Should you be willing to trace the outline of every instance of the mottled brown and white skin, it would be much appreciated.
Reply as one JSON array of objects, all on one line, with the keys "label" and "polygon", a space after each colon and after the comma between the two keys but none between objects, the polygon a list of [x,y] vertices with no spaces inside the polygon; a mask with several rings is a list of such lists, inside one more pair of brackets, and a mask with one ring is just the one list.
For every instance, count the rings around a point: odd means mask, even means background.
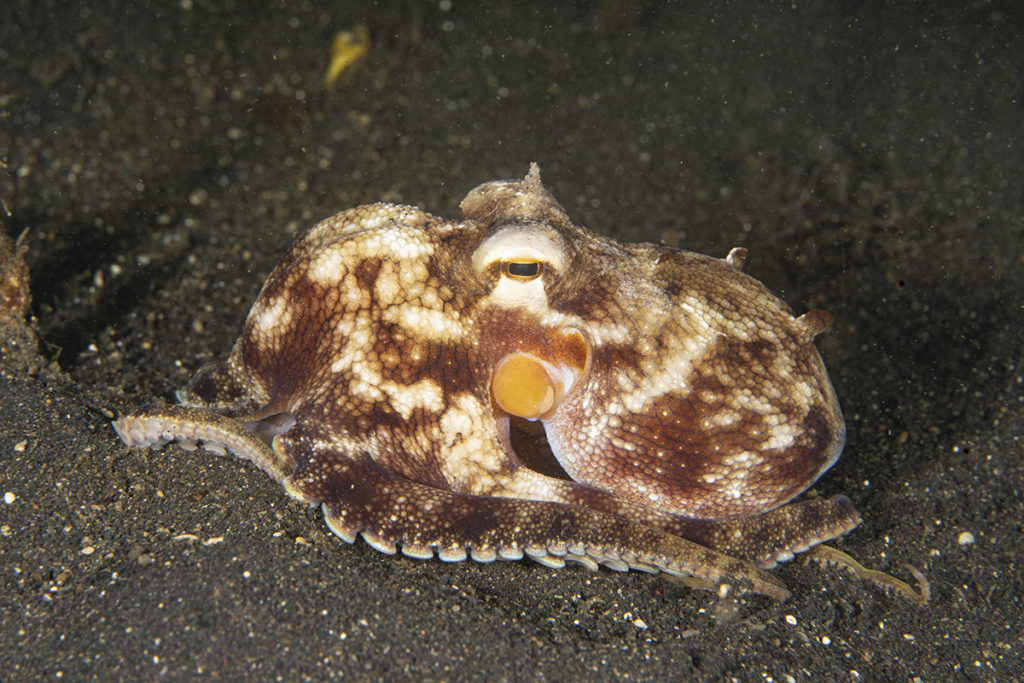
[{"label": "mottled brown and white skin", "polygon": [[[485,183],[464,198],[462,221],[438,218],[410,206],[363,205],[324,220],[299,237],[269,276],[230,355],[200,369],[179,396],[180,406],[145,406],[114,422],[126,444],[154,447],[172,441],[249,458],[303,502],[321,505],[331,530],[350,543],[359,535],[381,552],[452,561],[532,558],[555,567],[566,561],[694,577],[710,584],[729,584],[782,598],[789,592],[763,568],[851,530],[861,520],[846,497],[790,503],[836,461],[843,447],[845,429],[838,402],[812,339],[831,323],[828,314],[815,310],[797,317],[759,282],[741,272],[745,250],[734,249],[725,260],[649,244],[622,244],[575,225],[543,186],[535,164],[523,180]],[[539,419],[553,455],[568,478],[542,475],[514,451],[510,424]]]}]

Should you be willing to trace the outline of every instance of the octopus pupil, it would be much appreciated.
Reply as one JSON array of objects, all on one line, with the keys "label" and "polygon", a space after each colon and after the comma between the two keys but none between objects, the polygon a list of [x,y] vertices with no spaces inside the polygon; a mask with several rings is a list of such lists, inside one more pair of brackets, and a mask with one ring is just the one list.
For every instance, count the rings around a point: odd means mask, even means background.
[{"label": "octopus pupil", "polygon": [[508,262],[506,265],[506,272],[510,275],[520,277],[532,278],[537,276],[540,271],[540,262],[528,262],[524,263],[518,262]]}]

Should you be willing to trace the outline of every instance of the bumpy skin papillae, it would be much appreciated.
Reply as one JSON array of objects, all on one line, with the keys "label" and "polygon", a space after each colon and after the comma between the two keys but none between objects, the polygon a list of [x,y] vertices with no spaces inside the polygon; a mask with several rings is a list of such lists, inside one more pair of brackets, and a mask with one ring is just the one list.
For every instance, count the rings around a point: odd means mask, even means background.
[{"label": "bumpy skin papillae", "polygon": [[[836,460],[845,434],[839,406],[811,339],[828,325],[827,313],[813,312],[797,318],[759,283],[739,272],[744,253],[738,249],[725,261],[650,245],[622,245],[571,223],[560,205],[544,190],[535,165],[524,180],[482,184],[463,200],[463,221],[446,221],[410,207],[376,204],[345,211],[316,225],[295,242],[268,278],[229,357],[200,369],[179,398],[185,407],[146,407],[114,423],[125,443],[152,447],[176,439],[190,446],[198,442],[251,459],[300,499],[322,505],[330,527],[348,542],[360,533],[378,550],[451,560],[532,557],[552,566],[568,560],[732,582],[780,598],[788,593],[774,578],[757,569],[850,531],[860,520],[845,497],[786,505]],[[509,442],[507,406],[537,406],[555,456],[575,482],[543,476],[521,465]],[[529,401],[492,395],[492,378],[507,358],[538,360],[503,367],[529,369]],[[515,393],[518,369],[494,391]]]}]

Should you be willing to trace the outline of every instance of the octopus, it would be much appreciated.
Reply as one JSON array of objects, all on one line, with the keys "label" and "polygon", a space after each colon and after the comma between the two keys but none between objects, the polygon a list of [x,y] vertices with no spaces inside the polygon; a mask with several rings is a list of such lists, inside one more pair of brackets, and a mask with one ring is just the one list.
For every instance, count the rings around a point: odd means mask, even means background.
[{"label": "octopus", "polygon": [[[575,224],[542,183],[535,163],[523,179],[489,182],[474,188],[461,203],[462,220],[441,219],[414,207],[380,203],[353,208],[322,221],[298,237],[269,275],[230,354],[198,369],[174,405],[141,406],[112,423],[125,445],[156,448],[171,442],[249,459],[297,499],[322,508],[329,529],[349,544],[359,537],[379,552],[454,562],[531,559],[554,568],[573,562],[589,567],[664,573],[703,588],[754,592],[785,600],[790,592],[767,568],[851,531],[862,520],[847,496],[793,501],[835,463],[845,444],[845,426],[838,401],[813,339],[832,323],[829,314],[815,309],[797,316],[762,284],[741,271],[747,252],[739,247],[721,259],[657,245],[620,243]],[[836,550],[821,560],[860,567]]]}]

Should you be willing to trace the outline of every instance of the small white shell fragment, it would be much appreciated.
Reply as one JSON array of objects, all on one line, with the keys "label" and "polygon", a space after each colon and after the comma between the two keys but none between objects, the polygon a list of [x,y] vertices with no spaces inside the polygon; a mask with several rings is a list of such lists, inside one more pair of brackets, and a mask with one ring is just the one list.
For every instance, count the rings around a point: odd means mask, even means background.
[{"label": "small white shell fragment", "polygon": [[958,544],[962,546],[970,545],[975,542],[975,536],[970,531],[965,531],[960,533],[957,539]]}]

